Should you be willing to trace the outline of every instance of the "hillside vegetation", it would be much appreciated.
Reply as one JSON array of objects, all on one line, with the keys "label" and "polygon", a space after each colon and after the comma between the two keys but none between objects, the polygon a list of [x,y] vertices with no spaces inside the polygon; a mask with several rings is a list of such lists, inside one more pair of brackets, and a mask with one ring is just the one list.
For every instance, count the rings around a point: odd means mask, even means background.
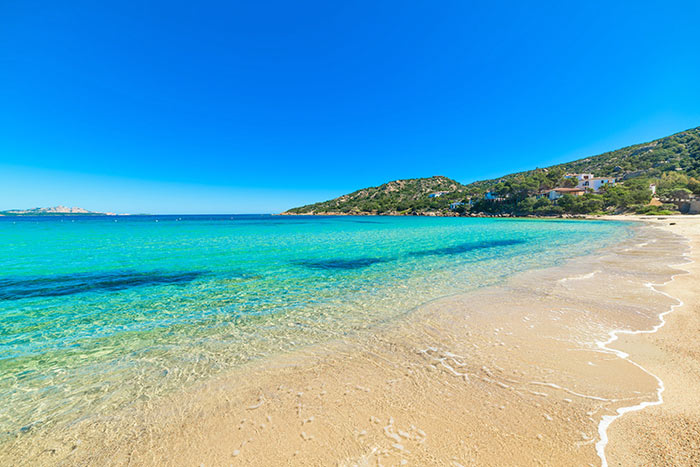
[{"label": "hillside vegetation", "polygon": [[[286,213],[299,214],[340,213],[345,214],[454,214],[477,213],[523,215],[547,215],[629,211],[646,212],[665,212],[674,206],[646,207],[652,196],[649,186],[655,184],[661,197],[674,195],[700,194],[700,127],[649,142],[639,144],[566,163],[507,175],[497,179],[479,181],[465,185],[443,176],[394,181],[376,187],[366,188],[332,200],[291,209]],[[574,182],[563,177],[568,173],[592,173],[596,176],[615,177],[620,183],[597,194],[589,193],[579,197],[566,195],[555,203],[538,195],[551,188],[573,186]],[[488,190],[501,199],[495,201],[483,199]],[[449,207],[454,203],[465,203],[457,206]]]},{"label": "hillside vegetation", "polygon": [[[673,135],[649,142],[635,145],[566,163],[552,166],[546,169],[560,169],[565,173],[593,173],[597,176],[614,177],[620,179],[641,176],[657,178],[668,172],[681,172],[689,177],[700,178],[700,126]],[[468,185],[469,191],[475,193],[484,192],[500,182],[535,174],[542,169],[510,174],[500,178],[475,182]]]},{"label": "hillside vegetation", "polygon": [[[286,212],[295,214],[310,213],[316,214],[325,213],[402,213],[413,212],[442,211],[449,208],[449,199],[465,197],[465,186],[444,176],[432,176],[434,177],[392,181],[376,187],[365,188],[332,200],[291,209]],[[443,192],[448,192],[449,196],[442,195],[431,197],[429,195]]]}]

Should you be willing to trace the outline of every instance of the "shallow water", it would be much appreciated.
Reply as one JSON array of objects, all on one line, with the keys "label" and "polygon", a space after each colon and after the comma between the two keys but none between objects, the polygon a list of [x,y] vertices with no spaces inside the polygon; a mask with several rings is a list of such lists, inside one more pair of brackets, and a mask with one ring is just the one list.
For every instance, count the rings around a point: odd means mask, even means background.
[{"label": "shallow water", "polygon": [[252,360],[347,335],[391,321],[429,300],[502,282],[519,271],[550,266],[629,238],[633,234],[627,224],[610,222],[387,217],[141,216],[112,218],[0,218],[0,400],[0,432],[10,436],[120,409],[135,400],[143,401],[202,380]]}]

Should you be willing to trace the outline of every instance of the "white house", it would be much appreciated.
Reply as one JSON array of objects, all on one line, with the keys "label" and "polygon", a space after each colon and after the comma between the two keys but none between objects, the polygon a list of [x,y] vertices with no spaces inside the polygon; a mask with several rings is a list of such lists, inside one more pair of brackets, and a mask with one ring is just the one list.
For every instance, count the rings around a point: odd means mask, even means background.
[{"label": "white house", "polygon": [[589,179],[583,180],[578,182],[577,188],[581,188],[587,191],[599,192],[601,188],[607,185],[615,186],[615,178],[599,177],[594,177]]},{"label": "white house", "polygon": [[588,191],[599,192],[601,188],[607,185],[615,186],[615,179],[608,177],[596,177],[592,174],[567,174],[564,178],[576,178],[578,182],[576,187]]},{"label": "white house", "polygon": [[582,181],[588,180],[594,178],[594,175],[588,173],[576,174],[570,173],[572,174],[567,174],[563,177],[568,178],[577,178],[577,180]]}]

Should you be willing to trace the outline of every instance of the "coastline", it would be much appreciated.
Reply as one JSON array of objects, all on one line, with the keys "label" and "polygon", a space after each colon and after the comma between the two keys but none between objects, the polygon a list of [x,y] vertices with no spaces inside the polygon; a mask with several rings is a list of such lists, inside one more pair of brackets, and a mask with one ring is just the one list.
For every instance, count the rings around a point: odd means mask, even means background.
[{"label": "coastline", "polygon": [[643,331],[635,335],[622,335],[610,346],[624,353],[659,379],[659,402],[652,402],[640,410],[630,411],[610,425],[608,432],[610,438],[607,448],[609,465],[700,465],[700,348],[696,334],[700,328],[700,291],[697,286],[700,275],[700,218],[696,216],[677,216],[635,216],[634,220],[639,220],[685,237],[690,245],[687,261],[679,267],[688,272],[677,276],[667,283],[653,286],[660,293],[675,297],[679,302],[668,313],[663,315],[656,329]]},{"label": "coastline", "polygon": [[[281,213],[273,214],[279,216],[372,216],[405,217],[453,217],[476,218],[501,218],[524,219],[595,219],[595,216],[581,215],[563,214],[554,216],[540,215],[516,216],[508,213],[498,214],[474,213],[466,214],[462,214],[452,211],[447,212],[431,211],[406,213],[394,212],[367,212],[363,211],[351,212],[340,212],[336,211],[301,213],[295,213],[286,211]],[[618,216],[600,216],[608,218],[619,217],[625,220],[623,214]]]},{"label": "coastline", "polygon": [[[268,361],[265,368],[248,367],[178,395],[137,404],[131,412],[107,419],[84,421],[66,433],[37,440],[28,458],[39,464],[74,463],[197,465],[239,464],[244,465],[328,465],[462,465],[479,464],[534,465],[538,463],[596,465],[600,462],[594,447],[600,420],[621,408],[644,403],[656,394],[658,381],[634,365],[595,348],[613,329],[647,329],[675,302],[669,297],[648,305],[657,294],[644,284],[672,277],[681,271],[667,266],[682,257],[683,242],[672,231],[643,228],[639,233],[659,251],[645,251],[636,238],[592,256],[575,258],[563,266],[522,273],[504,285],[437,300],[418,309],[408,319],[359,337],[351,337],[320,348],[309,348]],[[617,419],[609,428],[608,458],[612,464],[619,455],[617,432],[633,417],[649,409]],[[634,282],[629,289],[611,287],[611,276]],[[638,275],[627,271],[636,264],[650,267]],[[610,346],[627,345],[627,335]],[[15,450],[6,458],[18,459],[21,453]],[[264,447],[280,446],[274,453]],[[621,297],[608,298],[613,290]],[[638,352],[629,352],[636,363]]]}]

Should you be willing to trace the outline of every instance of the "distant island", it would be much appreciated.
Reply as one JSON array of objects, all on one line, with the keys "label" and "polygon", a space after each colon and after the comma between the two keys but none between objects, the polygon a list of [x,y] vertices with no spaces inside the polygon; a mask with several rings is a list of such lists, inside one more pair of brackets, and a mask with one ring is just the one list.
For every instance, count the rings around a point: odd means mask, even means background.
[{"label": "distant island", "polygon": [[23,210],[19,209],[0,211],[0,216],[77,216],[113,216],[118,214],[107,212],[95,212],[77,207],[66,207],[61,205],[53,207],[27,209]]},{"label": "distant island", "polygon": [[376,187],[365,188],[327,201],[289,209],[282,215],[412,215],[445,216],[481,215],[516,216],[549,216],[634,213],[645,214],[700,213],[700,126],[663,138],[563,164],[510,174],[497,179],[478,181],[465,185],[444,176],[393,181]]}]

